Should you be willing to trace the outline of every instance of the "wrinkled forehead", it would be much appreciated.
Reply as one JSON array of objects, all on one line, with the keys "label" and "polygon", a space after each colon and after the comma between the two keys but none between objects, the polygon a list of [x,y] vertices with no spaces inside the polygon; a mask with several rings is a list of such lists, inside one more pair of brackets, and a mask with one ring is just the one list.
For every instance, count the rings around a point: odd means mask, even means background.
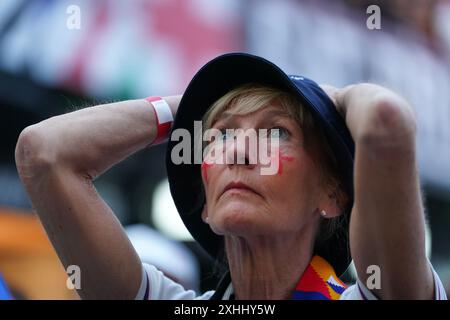
[{"label": "wrinkled forehead", "polygon": [[223,110],[215,116],[215,121],[221,121],[230,119],[241,116],[245,116],[255,118],[281,118],[279,117],[291,118],[291,114],[286,109],[281,106],[279,102],[275,101],[272,101],[267,104],[258,108],[254,108],[254,110],[249,110],[242,107],[242,105],[237,104]]},{"label": "wrinkled forehead", "polygon": [[284,119],[290,121],[294,121],[293,113],[285,106],[275,99],[265,104],[253,105],[243,104],[238,102],[233,104],[229,104],[218,110],[211,122],[210,126],[212,127],[219,123],[222,124],[232,123],[239,118],[245,118],[257,122],[272,120]]}]

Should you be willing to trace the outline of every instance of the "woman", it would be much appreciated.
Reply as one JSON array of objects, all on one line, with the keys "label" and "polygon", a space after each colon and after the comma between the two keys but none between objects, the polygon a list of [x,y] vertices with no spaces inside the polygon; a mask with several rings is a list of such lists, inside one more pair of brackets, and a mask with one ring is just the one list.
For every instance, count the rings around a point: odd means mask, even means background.
[{"label": "woman", "polygon": [[[425,220],[415,159],[415,120],[411,109],[403,99],[387,89],[371,84],[358,84],[339,89],[318,85],[304,77],[288,76],[267,60],[247,54],[228,54],[215,59],[202,68],[192,80],[183,96],[155,97],[92,107],[52,118],[27,128],[20,135],[16,150],[17,168],[30,197],[63,264],[81,266],[84,284],[78,291],[82,298],[196,299],[441,299],[446,297],[441,284],[425,254]],[[209,291],[198,297],[167,278],[153,266],[142,264],[111,210],[96,192],[92,181],[113,165],[147,145],[167,139],[170,126],[173,133],[168,145],[166,162],[172,195],[182,219],[196,240],[215,258],[220,260],[229,270],[215,291]],[[181,152],[181,134],[186,131],[194,138],[196,122],[200,120],[204,129],[214,129],[222,134],[203,143],[203,163],[195,163],[199,148],[191,147]],[[254,151],[241,137],[249,130],[258,131],[258,148],[267,143],[269,162],[255,161]],[[358,275],[358,283],[348,288],[338,279],[353,258]],[[277,163],[275,173],[262,175],[264,167]],[[218,154],[230,161],[219,162]],[[378,270],[375,281],[370,270]]]}]

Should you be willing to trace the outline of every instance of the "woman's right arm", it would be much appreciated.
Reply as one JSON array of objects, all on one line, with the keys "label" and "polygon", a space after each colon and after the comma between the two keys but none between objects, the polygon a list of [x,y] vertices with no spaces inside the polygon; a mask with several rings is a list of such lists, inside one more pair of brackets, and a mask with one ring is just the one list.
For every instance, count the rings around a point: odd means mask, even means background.
[{"label": "woman's right arm", "polygon": [[[93,180],[115,164],[147,146],[156,137],[157,124],[152,106],[146,100],[142,99],[95,106],[53,117],[24,129],[19,137],[15,153],[17,170],[30,198],[59,257],[65,268],[71,265],[79,265],[81,272],[81,289],[77,290],[82,299],[131,299],[135,297],[141,282],[141,262],[119,222],[110,208],[98,194],[93,184]],[[164,97],[175,116],[181,96]]]}]

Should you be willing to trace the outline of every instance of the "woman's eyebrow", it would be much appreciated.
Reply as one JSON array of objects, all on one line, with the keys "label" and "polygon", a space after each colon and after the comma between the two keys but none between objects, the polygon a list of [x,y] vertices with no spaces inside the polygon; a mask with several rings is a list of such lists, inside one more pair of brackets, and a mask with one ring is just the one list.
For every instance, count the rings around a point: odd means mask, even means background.
[{"label": "woman's eyebrow", "polygon": [[[259,115],[256,120],[258,123],[258,125],[265,125],[272,122],[281,120],[290,122],[294,121],[288,112],[284,110],[269,110],[265,111]],[[219,126],[227,128],[234,128],[238,127],[237,121],[236,119],[236,115],[229,111],[225,111],[213,122],[211,127]]]},{"label": "woman's eyebrow", "polygon": [[215,120],[212,124],[211,127],[214,127],[218,125],[219,124],[220,126],[229,127],[229,126],[234,124],[233,117],[234,116],[230,115],[224,116],[223,114]]}]

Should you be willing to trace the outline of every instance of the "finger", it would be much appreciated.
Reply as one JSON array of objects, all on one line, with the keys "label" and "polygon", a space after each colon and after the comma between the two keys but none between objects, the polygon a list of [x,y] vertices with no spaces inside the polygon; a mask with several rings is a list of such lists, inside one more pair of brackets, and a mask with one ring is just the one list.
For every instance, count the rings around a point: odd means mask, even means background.
[{"label": "finger", "polygon": [[326,84],[321,84],[320,86],[325,92],[333,102],[336,106],[337,103],[336,99],[339,89],[333,86]]}]

